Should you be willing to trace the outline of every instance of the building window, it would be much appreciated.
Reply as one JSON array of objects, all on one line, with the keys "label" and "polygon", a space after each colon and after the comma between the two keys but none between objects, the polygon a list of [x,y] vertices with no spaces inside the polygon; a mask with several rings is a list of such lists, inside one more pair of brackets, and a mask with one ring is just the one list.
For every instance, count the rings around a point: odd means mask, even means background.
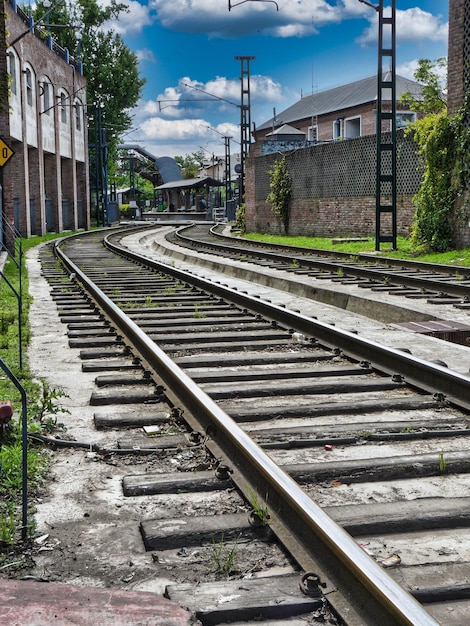
[{"label": "building window", "polygon": [[338,140],[342,138],[342,119],[338,118],[333,123],[333,138],[334,140]]},{"label": "building window", "polygon": [[361,136],[361,117],[354,117],[356,118],[351,118],[344,120],[344,134],[345,138],[355,138]]},{"label": "building window", "polygon": [[317,142],[318,140],[318,128],[315,124],[315,126],[312,126],[308,127],[307,134],[307,140],[313,142]]},{"label": "building window", "polygon": [[60,94],[60,114],[62,124],[67,122],[67,115],[66,100],[66,96],[64,93]]},{"label": "building window", "polygon": [[11,50],[8,54],[8,71],[10,76],[11,82],[11,91],[13,94],[17,94],[17,71],[16,58]]},{"label": "building window", "polygon": [[33,105],[33,94],[32,73],[31,71],[28,67],[25,71],[26,93],[26,100],[28,105],[31,106]]},{"label": "building window", "polygon": [[77,131],[81,131],[81,109],[80,105],[77,101],[75,104],[75,127]]},{"label": "building window", "polygon": [[42,86],[43,94],[43,113],[50,115],[51,107],[50,84],[46,82],[44,82]]},{"label": "building window", "polygon": [[407,125],[416,121],[416,113],[412,112],[399,112],[396,116],[396,124],[397,128],[402,128],[407,126]]}]

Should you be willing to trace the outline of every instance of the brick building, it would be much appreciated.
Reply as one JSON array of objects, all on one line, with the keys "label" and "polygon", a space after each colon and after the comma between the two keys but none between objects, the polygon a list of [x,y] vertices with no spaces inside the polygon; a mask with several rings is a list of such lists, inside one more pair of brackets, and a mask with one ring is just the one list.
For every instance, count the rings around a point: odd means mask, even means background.
[{"label": "brick building", "polygon": [[[464,104],[470,88],[470,2],[466,0],[449,0],[449,32],[448,55],[448,111],[451,115],[456,113]],[[467,188],[458,201],[460,205],[454,225],[454,233],[458,247],[468,247],[470,243],[470,213],[469,209],[470,203],[470,185],[467,180]],[[470,116],[467,112],[466,125],[470,127]]]},{"label": "brick building", "polygon": [[[267,149],[279,131],[278,126],[283,124],[303,132],[309,148],[300,145],[287,147],[284,153],[293,182],[289,233],[293,235],[346,236],[373,236],[375,221],[375,145],[373,141],[375,123],[374,78],[354,83],[306,97],[258,127],[255,132],[256,143],[252,144],[246,168],[246,221],[248,230],[264,232],[281,232],[280,224],[266,200],[269,190],[269,171],[282,148],[277,137],[274,150]],[[448,89],[448,107],[450,115],[455,113],[463,104],[470,87],[470,0],[449,0]],[[422,179],[422,164],[416,153],[416,147],[399,132],[397,150],[397,210],[399,235],[409,235],[415,212],[413,197],[420,188]],[[464,208],[453,225],[456,245],[462,247],[470,245],[470,189],[462,200]],[[403,121],[407,121],[407,112],[397,107],[399,115],[404,114]],[[399,98],[401,78],[397,76],[397,94]],[[413,92],[414,81],[404,89]],[[338,137],[350,141],[335,141]]]},{"label": "brick building", "polygon": [[15,0],[4,0],[0,23],[0,138],[15,152],[1,168],[3,198],[0,242],[7,238],[13,227],[23,236],[90,227],[86,107],[86,81],[83,75],[81,63],[54,42],[45,29],[36,23],[17,6]]},{"label": "brick building", "polygon": [[[281,151],[284,155],[292,183],[289,225],[289,234],[326,237],[341,236],[371,236],[375,233],[376,211],[376,136],[377,80],[375,76],[305,97],[257,128],[254,134],[256,141],[251,147],[245,170],[246,227],[248,231],[282,233],[281,225],[266,201],[270,188],[269,172]],[[422,178],[422,168],[414,143],[405,137],[402,129],[416,118],[416,114],[406,109],[397,101],[397,209],[399,216],[397,234],[409,236],[415,210],[412,199],[419,189]],[[397,76],[397,100],[406,91],[419,98],[423,87],[415,81]],[[390,131],[390,123],[387,119],[382,128],[385,138]],[[384,110],[388,106],[385,93]],[[294,136],[295,131],[305,139]],[[383,223],[388,228],[385,217]]]},{"label": "brick building", "polygon": [[470,3],[465,0],[449,0],[449,32],[448,55],[448,109],[450,114],[455,113],[462,105],[464,101],[464,94],[468,91],[470,84]]},{"label": "brick building", "polygon": [[[308,95],[257,127],[254,132],[255,141],[268,140],[276,133],[276,129],[286,125],[302,133],[309,143],[355,138],[376,133],[377,83],[377,76],[372,76],[357,81]],[[397,101],[403,93],[408,92],[419,98],[422,88],[419,83],[397,75],[396,80]],[[397,102],[397,124],[399,128],[416,119],[416,115]],[[385,97],[383,104],[385,111],[388,103]],[[385,132],[391,128],[383,127]],[[387,81],[387,75],[383,78]]]}]

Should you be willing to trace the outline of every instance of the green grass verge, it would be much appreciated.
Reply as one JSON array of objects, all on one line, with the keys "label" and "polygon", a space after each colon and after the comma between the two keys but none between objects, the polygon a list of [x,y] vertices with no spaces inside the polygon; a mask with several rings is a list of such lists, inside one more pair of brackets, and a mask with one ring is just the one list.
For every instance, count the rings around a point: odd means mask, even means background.
[{"label": "green grass verge", "polygon": [[[26,391],[27,403],[28,432],[49,432],[57,425],[56,415],[63,411],[56,399],[64,395],[61,391],[50,387],[45,380],[33,380],[29,367],[27,350],[30,340],[29,312],[32,300],[29,294],[29,280],[25,263],[26,254],[29,249],[49,240],[63,236],[51,233],[42,237],[36,236],[21,240],[22,254],[22,367],[20,367],[19,350],[19,319],[18,300],[11,286],[20,293],[18,240],[15,261],[8,257],[0,277],[0,358],[12,372]],[[0,401],[11,400],[15,415],[4,431],[0,430],[0,568],[5,571],[5,575],[9,575],[9,560],[16,559],[14,546],[19,543],[21,526],[22,456],[21,429],[21,394],[1,368],[0,371]],[[35,444],[29,443],[27,455],[28,461],[28,491],[33,497],[36,488],[40,485],[47,469],[49,453]],[[35,529],[32,523],[29,529],[30,533]]]},{"label": "green grass verge", "polygon": [[380,252],[375,252],[375,238],[369,238],[365,241],[348,241],[333,244],[332,238],[306,237],[296,237],[273,235],[267,235],[256,233],[248,233],[243,238],[269,243],[289,245],[308,248],[346,252],[352,254],[369,253],[379,256],[422,261],[452,265],[470,266],[470,248],[450,251],[443,253],[423,253],[413,248],[409,240],[398,236],[396,252],[382,248]]}]

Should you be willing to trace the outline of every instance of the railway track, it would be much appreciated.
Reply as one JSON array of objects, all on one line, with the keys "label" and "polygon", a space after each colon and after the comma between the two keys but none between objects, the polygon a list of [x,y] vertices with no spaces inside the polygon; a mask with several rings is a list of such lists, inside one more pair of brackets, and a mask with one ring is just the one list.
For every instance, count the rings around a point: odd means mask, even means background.
[{"label": "railway track", "polygon": [[[310,276],[320,280],[336,282],[341,285],[354,284],[374,292],[382,292],[439,305],[446,304],[462,311],[470,310],[470,268],[463,266],[451,266],[383,257],[379,258],[370,254],[353,254],[263,243],[231,236],[226,233],[224,225],[217,225],[211,228],[203,224],[193,224],[181,228],[171,233],[168,238],[184,246],[201,251],[205,250],[228,257],[291,272],[294,276]],[[318,299],[319,293],[314,296]]]},{"label": "railway track", "polygon": [[[150,500],[161,515],[140,520],[144,547],[153,555],[156,569],[174,581],[167,588],[168,597],[188,607],[203,624],[298,621],[304,623],[387,624],[465,624],[470,591],[466,575],[470,511],[468,504],[468,418],[470,381],[469,377],[364,339],[289,310],[183,272],[170,265],[142,259],[119,244],[121,235],[110,236],[104,249],[100,232],[64,240],[57,252],[67,268],[65,276],[44,256],[44,265],[63,321],[68,324],[70,346],[79,349],[84,371],[96,372],[96,389],[91,396],[96,427],[117,433],[116,447],[95,446],[104,457],[139,456],[146,470],[124,476],[122,483],[125,497]],[[194,498],[205,497],[207,504],[195,506],[209,515],[194,515]]]}]

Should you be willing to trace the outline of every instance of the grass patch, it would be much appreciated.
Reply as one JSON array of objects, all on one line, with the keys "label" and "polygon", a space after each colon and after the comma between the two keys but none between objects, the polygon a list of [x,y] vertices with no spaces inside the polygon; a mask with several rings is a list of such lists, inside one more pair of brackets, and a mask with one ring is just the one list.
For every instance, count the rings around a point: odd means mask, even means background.
[{"label": "grass patch", "polygon": [[243,236],[248,240],[314,249],[344,252],[354,255],[359,254],[370,253],[379,258],[386,257],[414,260],[452,265],[470,266],[470,248],[456,250],[440,253],[424,252],[413,247],[409,239],[401,237],[396,238],[398,250],[394,251],[382,249],[379,253],[375,251],[375,238],[370,238],[366,241],[357,241],[332,244],[332,238],[308,237],[300,236],[298,237],[250,233]]},{"label": "grass patch", "polygon": [[[19,271],[14,261],[8,258],[3,269],[3,273],[7,280],[0,274],[0,357],[25,389],[27,397],[27,410],[28,432],[49,432],[60,426],[57,422],[57,414],[65,411],[56,402],[66,394],[59,390],[52,388],[45,381],[32,379],[27,358],[27,349],[30,339],[29,313],[32,299],[28,292],[29,282],[25,262],[26,253],[30,249],[44,242],[63,236],[52,232],[42,237],[37,236],[21,240],[22,256],[22,344],[23,362],[20,368],[19,351],[19,338],[18,301],[7,281],[19,292],[20,288]],[[19,541],[21,525],[22,453],[21,415],[22,403],[20,393],[0,368],[0,400],[11,400],[15,415],[6,428],[4,433],[0,432],[0,565],[8,563],[11,546]],[[28,468],[28,492],[32,498],[45,477],[48,465],[49,452],[29,441],[27,450]],[[20,255],[17,250],[15,261],[19,262]],[[30,524],[29,533],[35,528]]]},{"label": "grass patch", "polygon": [[211,556],[214,566],[214,571],[215,573],[224,577],[228,577],[233,572],[236,567],[236,561],[238,546],[238,538],[233,542],[229,543],[225,543],[223,533],[220,539],[217,543],[213,538],[212,547],[212,552]]}]

